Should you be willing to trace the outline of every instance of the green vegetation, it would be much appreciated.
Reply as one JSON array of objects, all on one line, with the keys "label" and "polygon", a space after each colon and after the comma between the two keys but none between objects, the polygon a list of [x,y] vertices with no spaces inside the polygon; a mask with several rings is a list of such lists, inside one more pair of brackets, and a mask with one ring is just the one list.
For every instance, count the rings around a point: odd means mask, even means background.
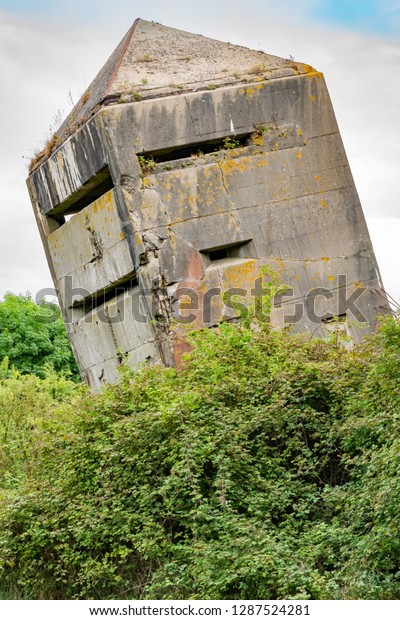
[{"label": "green vegetation", "polygon": [[42,434],[47,425],[52,423],[55,412],[55,406],[74,392],[78,394],[79,389],[76,383],[61,375],[57,375],[54,371],[47,369],[46,377],[41,379],[35,375],[22,375],[17,371],[9,369],[6,358],[0,366],[0,507],[3,507],[15,489],[28,480],[35,470],[38,457],[42,448]]},{"label": "green vegetation", "polygon": [[58,307],[54,304],[44,302],[40,305],[36,304],[29,295],[16,295],[8,293],[0,303],[0,361],[7,356],[9,365],[24,374],[31,373],[43,378],[46,374],[46,368],[51,367],[58,372],[69,373],[74,379],[79,380],[79,373]]},{"label": "green vegetation", "polygon": [[279,128],[275,125],[265,125],[261,124],[256,126],[256,131],[261,133],[261,134],[270,132],[278,129]]},{"label": "green vegetation", "polygon": [[156,164],[155,160],[151,157],[147,157],[143,155],[138,155],[138,160],[142,170],[143,174],[146,175],[150,174],[154,171]]},{"label": "green vegetation", "polygon": [[223,148],[228,150],[231,149],[239,148],[241,145],[239,140],[233,138],[228,136],[229,137],[224,138],[223,143]]},{"label": "green vegetation", "polygon": [[205,598],[258,599],[335,598],[394,599],[400,597],[400,483],[398,476],[400,461],[400,327],[397,318],[388,318],[377,335],[350,352],[339,344],[335,334],[330,343],[269,329],[265,324],[252,331],[246,321],[192,334],[193,351],[182,369],[144,368],[135,374],[123,366],[120,383],[97,395],[52,374],[43,379],[12,374],[4,367],[0,387],[0,596],[7,598]]}]

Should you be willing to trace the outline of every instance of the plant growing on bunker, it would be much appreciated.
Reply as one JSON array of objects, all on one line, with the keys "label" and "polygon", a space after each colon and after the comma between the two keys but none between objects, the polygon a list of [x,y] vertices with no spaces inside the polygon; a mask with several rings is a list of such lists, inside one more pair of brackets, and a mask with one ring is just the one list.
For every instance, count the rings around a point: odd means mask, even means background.
[{"label": "plant growing on bunker", "polygon": [[227,150],[234,149],[240,147],[240,141],[231,137],[227,136],[229,137],[224,138],[223,143],[223,148]]},{"label": "plant growing on bunker", "polygon": [[147,63],[154,62],[158,59],[156,58],[151,56],[150,54],[146,53],[136,58],[136,62],[141,63]]},{"label": "plant growing on bunker", "polygon": [[265,64],[261,63],[257,63],[248,69],[248,74],[260,75],[261,74],[266,71],[266,67]]},{"label": "plant growing on bunker", "polygon": [[144,175],[150,174],[154,171],[156,163],[154,159],[151,157],[147,157],[143,155],[138,155],[138,160]]}]

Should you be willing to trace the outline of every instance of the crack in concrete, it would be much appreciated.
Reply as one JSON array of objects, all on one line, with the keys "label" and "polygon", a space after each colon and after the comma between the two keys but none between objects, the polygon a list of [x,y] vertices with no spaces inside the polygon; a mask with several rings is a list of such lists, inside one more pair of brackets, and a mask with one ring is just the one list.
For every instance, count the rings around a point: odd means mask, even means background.
[{"label": "crack in concrete", "polygon": [[123,360],[123,356],[119,349],[120,349],[114,330],[113,325],[111,318],[109,314],[109,307],[105,302],[104,307],[104,315],[106,316],[108,325],[109,325],[110,329],[111,336],[115,350],[115,357],[119,360],[117,361],[121,364]]},{"label": "crack in concrete", "polygon": [[168,217],[168,212],[166,208],[166,206],[158,188],[153,184],[152,185],[147,187],[143,185],[141,189],[144,191],[150,190],[156,192],[165,215]]},{"label": "crack in concrete", "polygon": [[[93,263],[100,257],[96,256],[95,257],[90,260],[91,261],[86,261],[72,271],[65,274],[65,275],[61,276],[60,280],[68,276],[72,276],[77,272],[85,268],[86,265]],[[104,253],[107,254],[114,248],[118,245],[120,244],[127,243],[127,239],[126,238],[118,240],[115,244],[114,244],[106,248],[103,248]],[[145,229],[149,231],[154,229]],[[142,231],[145,232],[147,231]],[[127,248],[128,250],[128,245]]]},{"label": "crack in concrete", "polygon": [[321,138],[322,138],[334,135],[340,136],[340,135],[339,131],[332,131],[334,132],[329,132],[324,134],[320,134],[306,138],[305,137],[306,142],[307,142]]},{"label": "crack in concrete", "polygon": [[[184,238],[184,237],[174,230],[171,230],[169,231],[177,237],[181,239],[188,245],[194,249],[198,250],[197,249],[190,241]],[[168,229],[170,228],[168,225]]]},{"label": "crack in concrete", "polygon": [[227,196],[233,208],[235,205],[235,203],[232,198],[229,192],[226,182],[225,176],[221,166],[221,162],[218,162],[218,167],[220,171],[221,175],[221,181]]},{"label": "crack in concrete", "polygon": [[369,253],[371,251],[367,249],[362,249],[350,255],[335,256],[323,257],[309,258],[311,257],[301,258],[286,258],[278,257],[271,255],[265,258],[269,260],[274,260],[282,262],[287,262],[316,263],[320,261],[327,263],[333,260],[347,260],[352,258],[356,256],[360,256],[365,253]]},{"label": "crack in concrete", "polygon": [[158,189],[159,188],[154,187],[154,189],[156,192],[159,198],[160,203],[164,212],[164,213],[167,218],[169,214],[168,213],[167,208],[164,202]]},{"label": "crack in concrete", "polygon": [[89,218],[87,213],[84,214],[85,220],[85,229],[89,232],[90,236],[90,241],[94,254],[93,258],[88,262],[91,263],[95,262],[96,260],[100,260],[103,256],[103,245],[100,237],[96,230],[93,229],[90,224]]},{"label": "crack in concrete", "polygon": [[143,233],[142,238],[143,243],[145,246],[146,252],[154,252],[152,253],[158,252],[158,251],[164,243],[165,239],[161,239],[156,235],[155,235],[160,242],[160,244],[158,245],[152,241],[148,235],[144,234]]},{"label": "crack in concrete", "polygon": [[[284,205],[291,201],[303,198],[328,194],[331,192],[353,188],[355,184],[352,184],[334,188],[329,190],[322,190],[317,192],[297,195],[287,199],[274,200],[261,204],[247,205],[234,209],[236,212],[248,209],[273,205],[280,204]],[[197,215],[190,218],[186,218],[185,220],[175,220],[164,227],[173,227],[193,220],[197,220],[218,215],[218,216],[231,213],[230,209],[224,211]],[[144,228],[141,232],[150,231],[161,227],[159,226],[148,228]]]}]

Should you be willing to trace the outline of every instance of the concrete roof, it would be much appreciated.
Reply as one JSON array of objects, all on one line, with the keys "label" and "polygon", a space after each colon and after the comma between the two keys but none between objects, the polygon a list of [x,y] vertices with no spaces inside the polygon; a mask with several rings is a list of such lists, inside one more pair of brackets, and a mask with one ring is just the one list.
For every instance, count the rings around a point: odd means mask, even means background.
[{"label": "concrete roof", "polygon": [[164,26],[158,23],[137,19],[117,47],[57,132],[62,141],[103,105],[133,101],[206,89],[210,90],[224,85],[270,79],[302,74],[313,70],[310,66],[239,46]]}]

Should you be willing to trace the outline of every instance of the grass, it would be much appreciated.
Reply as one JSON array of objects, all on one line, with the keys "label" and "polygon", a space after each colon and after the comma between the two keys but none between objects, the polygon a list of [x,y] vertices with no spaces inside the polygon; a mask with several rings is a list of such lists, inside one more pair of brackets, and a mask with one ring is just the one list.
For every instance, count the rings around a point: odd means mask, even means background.
[{"label": "grass", "polygon": [[248,69],[247,73],[250,74],[259,75],[265,72],[266,71],[266,67],[265,64],[261,63],[257,63]]},{"label": "grass", "polygon": [[147,53],[146,53],[142,55],[141,55],[136,58],[136,62],[141,63],[147,63],[154,62],[158,60],[157,58],[152,56]]}]

